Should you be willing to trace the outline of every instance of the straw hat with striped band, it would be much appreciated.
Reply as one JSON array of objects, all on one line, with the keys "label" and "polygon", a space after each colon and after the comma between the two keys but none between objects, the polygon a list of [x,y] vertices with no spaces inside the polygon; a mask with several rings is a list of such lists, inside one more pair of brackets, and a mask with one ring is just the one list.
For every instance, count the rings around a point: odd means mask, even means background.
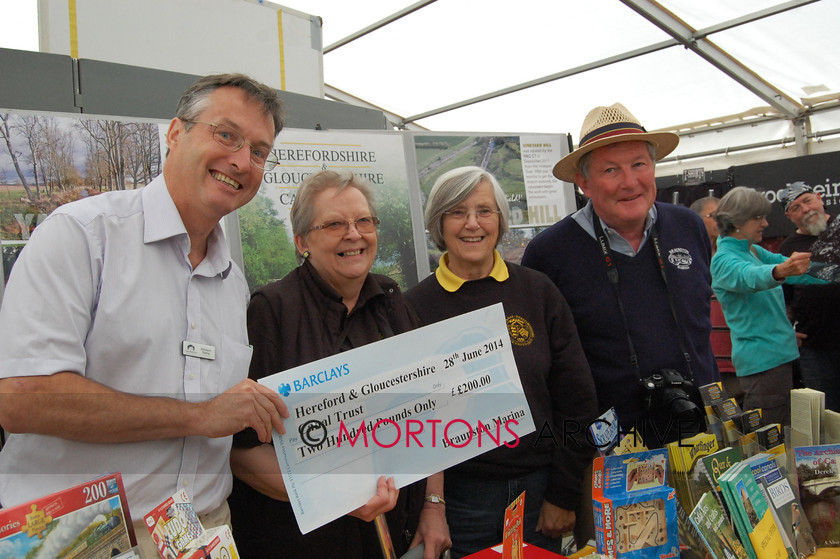
[{"label": "straw hat with striped band", "polygon": [[649,133],[629,111],[619,102],[607,107],[601,106],[597,107],[588,113],[582,125],[578,149],[572,152],[560,160],[553,168],[553,175],[559,179],[569,182],[574,182],[575,175],[579,170],[578,165],[581,157],[597,148],[618,142],[635,141],[644,141],[652,143],[655,147],[655,160],[659,161],[673,151],[679,143],[679,138],[676,134],[669,132]]}]

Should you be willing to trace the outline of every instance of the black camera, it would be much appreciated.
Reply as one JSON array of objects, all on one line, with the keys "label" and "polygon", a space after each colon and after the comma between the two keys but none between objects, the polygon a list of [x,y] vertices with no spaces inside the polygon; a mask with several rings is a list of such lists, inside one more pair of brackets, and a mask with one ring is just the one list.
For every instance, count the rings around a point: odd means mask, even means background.
[{"label": "black camera", "polygon": [[655,410],[665,412],[673,416],[678,421],[685,424],[700,422],[703,416],[703,412],[691,399],[687,391],[694,391],[694,386],[690,381],[685,380],[679,372],[673,369],[663,369],[639,381],[644,391],[645,407],[648,412]]}]

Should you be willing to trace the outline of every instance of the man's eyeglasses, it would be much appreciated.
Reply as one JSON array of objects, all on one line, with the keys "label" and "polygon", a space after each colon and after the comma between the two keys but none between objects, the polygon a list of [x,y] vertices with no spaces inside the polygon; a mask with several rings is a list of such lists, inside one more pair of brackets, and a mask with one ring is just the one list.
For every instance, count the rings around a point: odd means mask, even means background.
[{"label": "man's eyeglasses", "polygon": [[250,161],[252,165],[265,171],[271,171],[279,162],[276,156],[269,147],[257,147],[245,141],[243,136],[235,130],[225,125],[195,121],[187,120],[183,122],[194,124],[202,124],[213,128],[213,139],[221,146],[231,152],[236,152],[247,144],[250,149]]},{"label": "man's eyeglasses", "polygon": [[361,234],[367,234],[375,232],[377,227],[380,223],[380,218],[373,216],[366,216],[353,220],[331,220],[310,228],[309,232],[317,230],[321,230],[332,235],[343,235],[347,233],[351,224],[354,225],[356,230]]},{"label": "man's eyeglasses", "polygon": [[[500,210],[492,210],[488,208],[480,208],[472,212],[475,216],[477,221],[487,221],[491,219],[501,212]],[[443,214],[449,218],[455,221],[463,222],[467,220],[471,212],[460,209],[454,209],[456,210],[444,211]]]}]

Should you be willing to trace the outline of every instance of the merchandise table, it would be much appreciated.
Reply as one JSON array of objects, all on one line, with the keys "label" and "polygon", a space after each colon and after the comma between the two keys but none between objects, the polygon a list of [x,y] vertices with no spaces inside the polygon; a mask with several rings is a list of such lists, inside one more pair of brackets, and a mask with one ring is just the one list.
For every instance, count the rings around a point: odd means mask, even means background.
[{"label": "merchandise table", "polygon": [[[535,545],[525,544],[523,551],[523,559],[569,559],[564,556],[548,551]],[[464,559],[500,559],[502,556],[502,544],[483,550],[465,557]],[[837,556],[840,559],[840,555]]]}]

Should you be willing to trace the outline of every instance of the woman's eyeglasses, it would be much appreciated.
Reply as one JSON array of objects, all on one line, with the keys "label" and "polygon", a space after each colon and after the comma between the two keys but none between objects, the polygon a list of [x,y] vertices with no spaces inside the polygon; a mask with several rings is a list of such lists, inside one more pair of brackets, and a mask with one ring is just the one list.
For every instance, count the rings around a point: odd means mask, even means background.
[{"label": "woman's eyeglasses", "polygon": [[270,147],[257,147],[245,141],[243,136],[233,129],[224,125],[188,120],[183,121],[187,123],[205,125],[213,128],[213,139],[221,146],[231,152],[236,152],[247,144],[250,149],[249,155],[251,164],[256,167],[265,171],[271,171],[279,162],[275,154],[271,151]]},{"label": "woman's eyeglasses", "polygon": [[444,215],[455,221],[464,222],[469,218],[470,213],[474,214],[477,221],[487,221],[494,217],[502,211],[498,210],[492,210],[488,208],[482,208],[474,211],[473,213],[466,210],[458,209],[443,212]]},{"label": "woman's eyeglasses", "polygon": [[353,220],[330,220],[316,226],[311,227],[308,232],[320,230],[333,235],[343,235],[348,233],[351,223],[355,228],[360,234],[367,234],[375,232],[377,227],[380,223],[379,218],[374,216],[366,216]]}]

